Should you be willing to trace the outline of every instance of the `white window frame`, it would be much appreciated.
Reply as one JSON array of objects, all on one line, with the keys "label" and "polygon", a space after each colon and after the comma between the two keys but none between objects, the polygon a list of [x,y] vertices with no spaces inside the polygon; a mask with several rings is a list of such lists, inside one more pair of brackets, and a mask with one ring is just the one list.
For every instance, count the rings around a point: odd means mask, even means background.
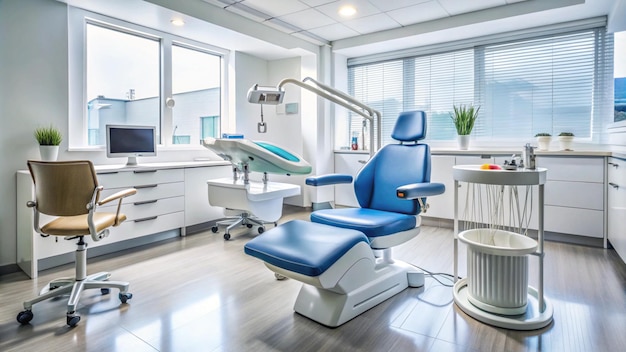
[{"label": "white window frame", "polygon": [[174,145],[170,137],[173,132],[173,123],[172,110],[165,105],[166,98],[172,96],[172,65],[171,52],[173,44],[212,54],[221,56],[221,79],[220,125],[223,129],[230,124],[227,120],[228,112],[228,96],[229,92],[228,81],[229,50],[146,27],[73,7],[69,7],[68,14],[69,29],[68,34],[69,106],[68,127],[69,131],[68,140],[69,151],[81,151],[104,150],[105,146],[88,146],[86,91],[87,82],[86,71],[86,24],[90,23],[123,32],[159,40],[161,53],[160,106],[161,143],[157,146],[159,150],[187,150],[192,149],[203,150],[202,146],[198,144],[183,145],[179,144]]}]

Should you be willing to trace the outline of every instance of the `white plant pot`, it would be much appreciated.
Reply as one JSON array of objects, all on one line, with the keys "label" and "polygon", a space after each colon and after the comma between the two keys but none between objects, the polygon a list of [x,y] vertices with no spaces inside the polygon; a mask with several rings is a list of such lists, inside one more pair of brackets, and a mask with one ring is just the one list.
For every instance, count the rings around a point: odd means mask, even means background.
[{"label": "white plant pot", "polygon": [[470,135],[457,135],[457,139],[459,148],[461,150],[468,150],[469,148],[470,139]]},{"label": "white plant pot", "polygon": [[39,147],[40,151],[40,156],[42,161],[56,161],[58,157],[59,146],[44,145],[40,145]]},{"label": "white plant pot", "polygon": [[546,151],[549,150],[550,145],[552,136],[539,136],[537,137],[536,137],[538,145],[538,150]]},{"label": "white plant pot", "polygon": [[560,147],[561,150],[570,151],[572,150],[572,144],[574,137],[572,136],[558,136]]}]

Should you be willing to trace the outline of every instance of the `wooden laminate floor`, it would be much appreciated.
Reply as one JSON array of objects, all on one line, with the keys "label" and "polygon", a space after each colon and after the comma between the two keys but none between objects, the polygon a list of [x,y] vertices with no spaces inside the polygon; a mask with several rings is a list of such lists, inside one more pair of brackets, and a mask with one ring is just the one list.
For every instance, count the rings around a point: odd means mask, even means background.
[{"label": "wooden laminate floor", "polygon": [[[65,324],[65,300],[57,299],[34,305],[35,316],[30,325],[22,326],[16,322],[16,314],[22,310],[21,300],[34,296],[45,283],[54,278],[74,274],[70,265],[41,272],[39,278],[30,281],[23,272],[0,276],[0,351],[345,351],[626,351],[626,268],[614,251],[546,241],[545,272],[545,293],[554,308],[554,322],[538,331],[512,331],[483,324],[469,317],[453,304],[452,289],[428,277],[424,288],[409,288],[336,329],[326,328],[293,312],[293,305],[301,284],[293,280],[277,281],[259,260],[244,254],[243,245],[255,235],[244,228],[229,241],[224,241],[221,233],[204,232],[117,254],[89,259],[89,272],[112,271],[112,280],[129,280],[134,296],[127,305],[120,305],[116,291],[103,296],[98,289],[84,292],[77,312],[83,317],[78,326],[71,328]],[[396,248],[395,257],[431,271],[451,273],[453,269],[453,232],[449,229],[423,226],[418,237]],[[282,222],[295,218],[309,218],[300,208],[287,208]],[[530,285],[537,286],[537,259],[530,257]],[[460,275],[465,276],[464,255],[460,255]]]}]

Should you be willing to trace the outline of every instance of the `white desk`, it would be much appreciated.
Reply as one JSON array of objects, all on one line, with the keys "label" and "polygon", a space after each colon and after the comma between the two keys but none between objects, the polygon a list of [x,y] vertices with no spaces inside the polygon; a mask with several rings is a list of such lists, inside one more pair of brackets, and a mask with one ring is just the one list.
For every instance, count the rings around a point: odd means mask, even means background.
[{"label": "white desk", "polygon": [[[546,326],[552,321],[553,311],[552,305],[544,299],[543,284],[543,264],[544,252],[543,248],[544,234],[544,186],[546,182],[547,168],[538,168],[534,170],[520,169],[512,171],[504,170],[486,170],[480,169],[480,165],[459,165],[453,167],[454,189],[454,270],[455,284],[453,293],[455,302],[464,312],[478,320],[492,325],[515,330],[532,330],[541,328]],[[538,243],[537,250],[534,254],[539,259],[539,283],[537,292],[529,286],[530,295],[537,299],[537,304],[529,305],[526,313],[518,316],[509,316],[494,314],[478,308],[468,301],[467,294],[467,286],[465,280],[458,280],[458,236],[459,232],[458,191],[460,181],[479,184],[510,186],[538,186]]]}]

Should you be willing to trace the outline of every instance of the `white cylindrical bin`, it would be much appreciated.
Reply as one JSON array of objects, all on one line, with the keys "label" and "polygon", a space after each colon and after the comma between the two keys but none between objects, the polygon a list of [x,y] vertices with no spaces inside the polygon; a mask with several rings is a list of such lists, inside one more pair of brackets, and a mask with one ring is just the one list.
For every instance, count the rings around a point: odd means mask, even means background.
[{"label": "white cylindrical bin", "polygon": [[458,236],[459,240],[468,245],[467,252],[467,275],[468,301],[480,309],[493,313],[505,315],[517,315],[522,314],[526,311],[528,290],[528,254],[533,253],[537,247],[537,242],[532,238],[511,232],[486,228],[462,231]]}]

